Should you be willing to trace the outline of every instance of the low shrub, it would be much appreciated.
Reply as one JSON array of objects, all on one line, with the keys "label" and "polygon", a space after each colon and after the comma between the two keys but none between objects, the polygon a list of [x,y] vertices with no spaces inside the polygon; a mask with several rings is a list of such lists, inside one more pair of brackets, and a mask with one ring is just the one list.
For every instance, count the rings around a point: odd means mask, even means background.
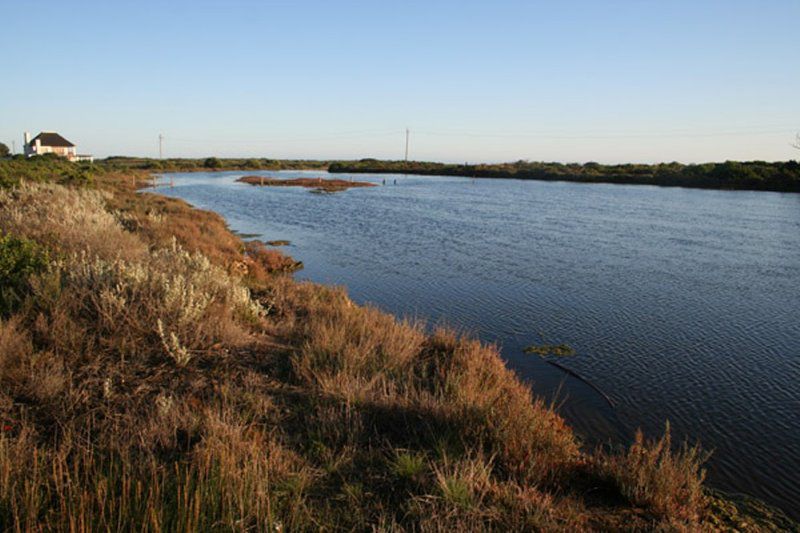
[{"label": "low shrub", "polygon": [[11,189],[0,190],[0,230],[36,241],[50,249],[65,254],[84,252],[109,259],[119,257],[130,259],[144,256],[148,247],[138,238],[122,227],[116,217],[106,209],[106,195],[98,191],[66,187],[49,183],[37,183],[25,182]]},{"label": "low shrub", "polygon": [[49,258],[46,250],[33,241],[8,234],[4,235],[0,234],[0,316],[7,316],[16,311],[30,292],[30,278],[46,270],[49,264]]},{"label": "low shrub", "polygon": [[632,503],[642,506],[659,518],[695,524],[699,521],[705,505],[703,482],[705,475],[702,465],[708,457],[697,446],[691,447],[684,443],[676,450],[672,450],[672,440],[670,427],[668,422],[663,436],[656,440],[645,440],[641,430],[636,433],[634,442],[625,454],[601,455],[600,472],[614,481],[622,492]]},{"label": "low shrub", "polygon": [[[260,306],[250,298],[249,291],[221,269],[213,265],[202,255],[188,253],[175,243],[172,247],[155,251],[143,261],[131,262],[120,259],[109,260],[84,254],[73,255],[57,263],[55,271],[59,280],[58,294],[45,314],[53,318],[67,314],[75,324],[75,330],[86,332],[85,346],[100,346],[124,356],[143,355],[161,352],[181,366],[185,365],[198,350],[205,350],[219,342],[235,346],[247,341],[248,335],[242,324],[256,324],[261,314]],[[42,294],[41,302],[52,301],[52,297]],[[53,341],[57,346],[62,340],[54,337]],[[46,287],[41,282],[36,288]]]}]

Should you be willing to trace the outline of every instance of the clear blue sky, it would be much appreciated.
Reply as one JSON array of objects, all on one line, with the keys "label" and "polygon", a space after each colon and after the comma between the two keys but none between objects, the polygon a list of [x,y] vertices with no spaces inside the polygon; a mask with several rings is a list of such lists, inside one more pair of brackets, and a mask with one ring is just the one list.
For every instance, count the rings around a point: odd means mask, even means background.
[{"label": "clear blue sky", "polygon": [[0,1],[0,45],[4,51],[0,77],[0,141],[20,147],[23,131],[56,130],[94,155],[157,155],[157,135],[162,132],[167,156],[256,156],[290,158],[402,158],[405,126],[411,129],[411,158],[427,160],[474,161],[534,160],[624,162],[739,160],[784,160],[800,156],[790,145],[800,126],[800,0],[723,1],[421,2],[112,1],[32,2]]}]

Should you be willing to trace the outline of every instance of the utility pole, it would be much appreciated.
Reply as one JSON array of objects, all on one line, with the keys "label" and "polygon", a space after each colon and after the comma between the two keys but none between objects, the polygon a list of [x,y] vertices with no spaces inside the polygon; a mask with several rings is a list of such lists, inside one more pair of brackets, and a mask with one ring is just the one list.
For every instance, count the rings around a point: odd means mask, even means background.
[{"label": "utility pole", "polygon": [[163,136],[160,132],[158,137],[159,141],[159,159],[162,159],[163,157]]},{"label": "utility pole", "polygon": [[14,140],[12,140],[12,147],[11,154],[14,155],[16,154],[16,141]]},{"label": "utility pole", "polygon": [[406,128],[405,133],[406,133],[405,150],[405,162],[407,165],[408,161],[409,141],[409,130],[410,129]]}]

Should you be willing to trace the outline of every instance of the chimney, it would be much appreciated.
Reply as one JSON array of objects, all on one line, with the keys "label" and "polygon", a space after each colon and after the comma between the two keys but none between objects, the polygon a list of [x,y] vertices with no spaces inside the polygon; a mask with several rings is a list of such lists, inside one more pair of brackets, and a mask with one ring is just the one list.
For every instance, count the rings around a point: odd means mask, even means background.
[{"label": "chimney", "polygon": [[24,132],[24,145],[26,145],[26,146],[30,144],[31,136],[31,135],[28,131]]}]

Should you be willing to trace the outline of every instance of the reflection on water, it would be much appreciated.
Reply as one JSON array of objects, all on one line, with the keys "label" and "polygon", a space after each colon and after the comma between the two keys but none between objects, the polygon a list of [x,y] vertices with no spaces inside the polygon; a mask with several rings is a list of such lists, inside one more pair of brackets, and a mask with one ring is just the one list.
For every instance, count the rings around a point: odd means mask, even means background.
[{"label": "reflection on water", "polygon": [[[388,185],[319,196],[298,188],[254,187],[234,182],[242,173],[173,174],[175,186],[160,191],[222,214],[235,230],[293,242],[287,251],[306,265],[298,277],[346,286],[354,300],[374,304],[393,313],[446,322],[498,344],[506,361],[542,395],[556,401],[561,412],[587,443],[627,442],[638,426],[655,436],[668,418],[677,434],[697,439],[713,452],[708,477],[716,486],[761,497],[798,516],[792,504],[800,500],[800,248],[800,194],[690,190],[675,188],[403,176],[353,176]],[[617,407],[612,409],[594,389],[521,350],[531,343],[568,343],[578,354],[561,361],[612,397]],[[321,173],[282,172],[287,177]]]}]

